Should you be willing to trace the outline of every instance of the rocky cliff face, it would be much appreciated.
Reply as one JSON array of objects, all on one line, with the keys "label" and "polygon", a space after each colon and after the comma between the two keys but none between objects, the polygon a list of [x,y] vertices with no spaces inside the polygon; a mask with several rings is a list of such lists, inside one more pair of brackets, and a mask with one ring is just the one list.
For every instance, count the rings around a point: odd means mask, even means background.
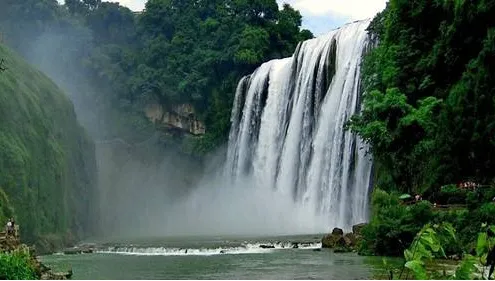
[{"label": "rocky cliff face", "polygon": [[148,119],[155,124],[162,126],[166,130],[178,130],[194,135],[204,135],[206,131],[204,123],[197,119],[196,114],[192,105],[188,104],[184,104],[174,107],[170,110],[165,110],[162,105],[156,104],[151,104],[146,107],[145,112]]}]

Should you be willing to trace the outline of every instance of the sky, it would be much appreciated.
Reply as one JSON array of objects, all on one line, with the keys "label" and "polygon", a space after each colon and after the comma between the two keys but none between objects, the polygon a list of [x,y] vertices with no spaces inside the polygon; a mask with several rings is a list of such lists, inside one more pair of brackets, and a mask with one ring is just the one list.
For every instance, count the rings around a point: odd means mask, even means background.
[{"label": "sky", "polygon": [[[300,11],[303,17],[303,28],[311,30],[316,35],[321,35],[346,23],[367,18],[371,18],[377,13],[385,8],[386,0],[277,0],[278,4],[288,3]],[[121,5],[126,6],[135,11],[143,10],[146,0],[112,0],[119,2]]]}]

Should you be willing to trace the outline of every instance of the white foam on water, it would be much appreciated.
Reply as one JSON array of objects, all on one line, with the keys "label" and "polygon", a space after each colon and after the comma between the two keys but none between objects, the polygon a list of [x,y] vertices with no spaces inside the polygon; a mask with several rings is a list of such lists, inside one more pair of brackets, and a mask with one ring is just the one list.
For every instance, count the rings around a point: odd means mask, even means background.
[{"label": "white foam on water", "polygon": [[[277,243],[250,243],[244,244],[238,247],[228,247],[206,248],[194,248],[190,249],[182,248],[152,247],[135,247],[131,246],[125,247],[109,247],[108,249],[96,251],[99,254],[114,254],[121,255],[144,256],[203,256],[226,255],[249,254],[258,254],[271,253],[278,250],[296,249],[301,250],[308,250],[321,248],[321,243],[302,243],[281,242]],[[275,247],[273,248],[262,248],[262,246]],[[293,248],[296,243],[298,248]]]}]

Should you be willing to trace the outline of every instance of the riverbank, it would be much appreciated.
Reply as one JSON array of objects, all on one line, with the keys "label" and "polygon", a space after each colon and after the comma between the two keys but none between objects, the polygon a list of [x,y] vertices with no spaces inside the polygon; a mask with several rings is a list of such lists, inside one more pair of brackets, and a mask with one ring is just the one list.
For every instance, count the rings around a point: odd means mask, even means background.
[{"label": "riverbank", "polygon": [[65,272],[55,272],[49,267],[42,263],[36,253],[35,249],[24,244],[20,241],[18,230],[13,234],[8,234],[5,232],[0,232],[0,279],[30,279],[53,280],[66,280],[72,278],[72,270]]}]

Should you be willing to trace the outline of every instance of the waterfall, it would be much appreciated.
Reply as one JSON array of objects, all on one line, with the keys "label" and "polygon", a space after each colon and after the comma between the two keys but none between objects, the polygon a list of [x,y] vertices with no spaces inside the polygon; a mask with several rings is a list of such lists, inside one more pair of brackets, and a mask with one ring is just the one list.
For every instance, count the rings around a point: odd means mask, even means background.
[{"label": "waterfall", "polygon": [[365,144],[356,136],[343,127],[353,114],[360,110],[360,76],[362,56],[370,44],[366,29],[371,21],[367,20],[351,23],[324,36],[301,43],[292,57],[263,63],[253,74],[242,78],[237,89],[231,119],[232,124],[224,176],[233,180],[233,185],[250,182],[253,189],[270,189],[281,198],[290,198],[293,203],[289,208],[309,210],[303,214],[312,216],[327,227],[339,227],[348,229],[354,224],[366,221],[368,213],[368,201],[372,163]]}]

